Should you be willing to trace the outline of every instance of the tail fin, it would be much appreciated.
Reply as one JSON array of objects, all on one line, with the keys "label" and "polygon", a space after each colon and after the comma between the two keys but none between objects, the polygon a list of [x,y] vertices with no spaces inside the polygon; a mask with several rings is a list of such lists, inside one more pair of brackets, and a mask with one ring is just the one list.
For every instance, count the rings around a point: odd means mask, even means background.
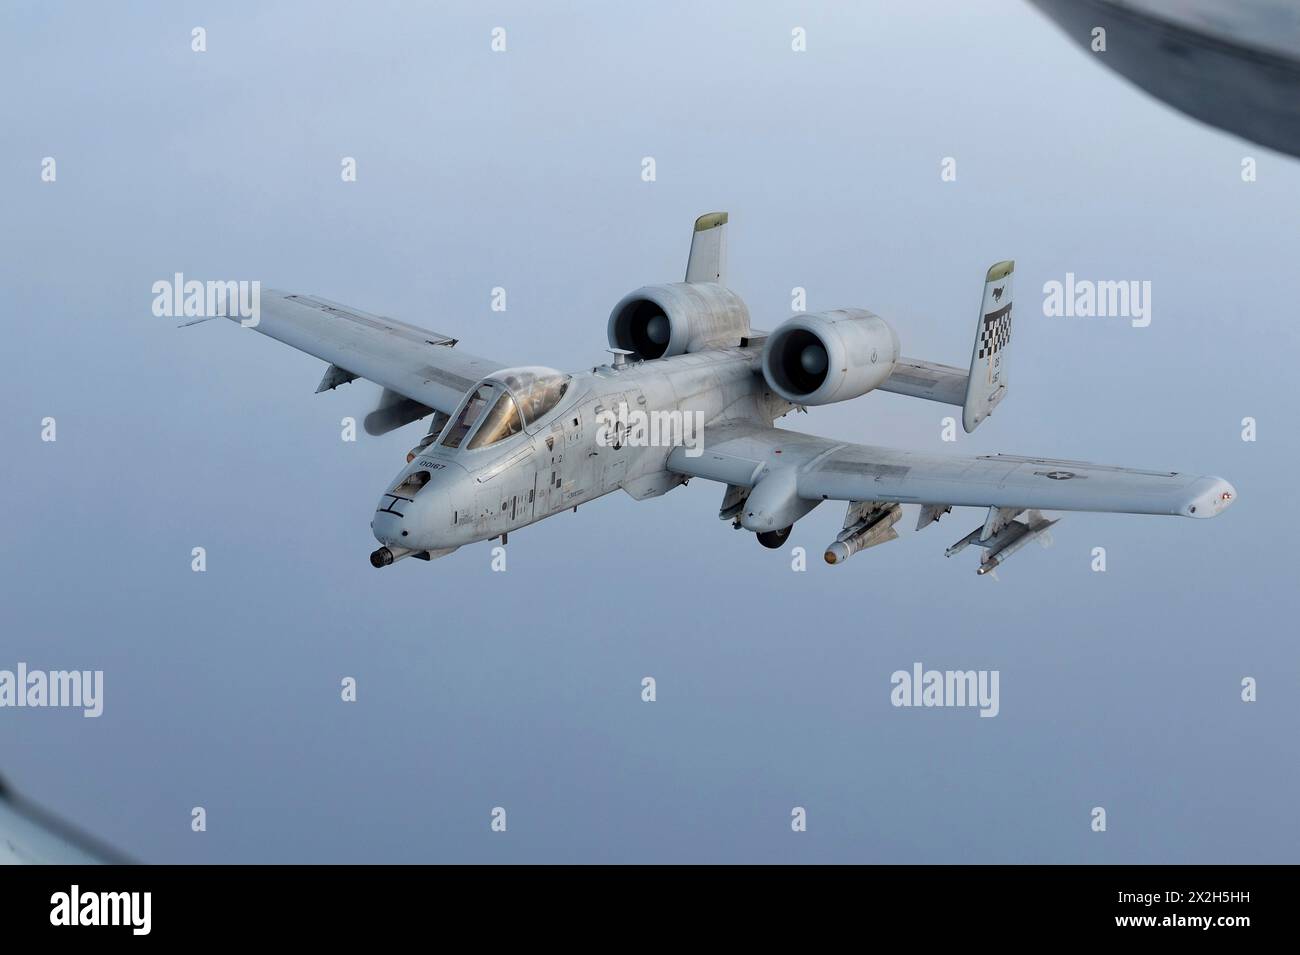
[{"label": "tail fin", "polygon": [[715,283],[725,285],[726,261],[726,237],[728,212],[715,212],[700,216],[695,223],[685,279],[686,283]]},{"label": "tail fin", "polygon": [[963,427],[971,433],[993,410],[1006,394],[1005,350],[1011,338],[1012,296],[1014,261],[1009,260],[996,263],[987,272],[977,334],[973,347],[963,410]]}]

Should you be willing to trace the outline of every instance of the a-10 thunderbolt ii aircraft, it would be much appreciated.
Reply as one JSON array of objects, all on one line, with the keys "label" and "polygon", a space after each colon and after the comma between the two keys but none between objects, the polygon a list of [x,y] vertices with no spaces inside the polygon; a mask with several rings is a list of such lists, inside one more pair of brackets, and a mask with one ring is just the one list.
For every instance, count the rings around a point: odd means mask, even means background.
[{"label": "a-10 thunderbolt ii aircraft", "polygon": [[985,574],[1055,523],[1040,512],[1048,509],[1215,517],[1234,500],[1234,488],[1222,478],[1001,454],[962,457],[858,445],[777,428],[772,422],[795,409],[855,399],[877,389],[959,406],[967,432],[979,425],[1007,394],[1006,356],[1011,338],[1013,261],[998,262],[987,271],[969,370],[901,356],[898,334],[883,318],[857,307],[795,315],[768,334],[751,328],[747,305],[725,283],[727,213],[712,213],[696,220],[685,282],[642,287],[617,302],[607,323],[612,362],[572,374],[541,367],[519,367],[466,353],[448,336],[306,295],[264,292],[256,330],[330,363],[317,392],[363,377],[384,387],[380,406],[364,419],[367,432],[381,434],[432,414],[431,428],[407,457],[407,465],[381,493],[371,526],[380,546],[369,558],[377,568],[407,557],[440,558],[470,543],[494,539],[619,489],[639,500],[659,496],[696,476],[725,486],[719,517],[752,532],[765,547],[781,547],[795,522],[826,500],[848,502],[842,530],[824,551],[827,563],[836,564],[865,548],[893,539],[903,503],[920,505],[918,530],[958,506],[987,508],[986,519],[946,550],[949,556],[973,543],[985,551],[977,572]]}]

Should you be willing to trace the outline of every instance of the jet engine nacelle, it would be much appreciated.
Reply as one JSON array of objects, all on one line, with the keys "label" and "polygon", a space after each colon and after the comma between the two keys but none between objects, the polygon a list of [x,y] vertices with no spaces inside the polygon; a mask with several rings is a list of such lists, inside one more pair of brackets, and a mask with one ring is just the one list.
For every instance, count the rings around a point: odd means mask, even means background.
[{"label": "jet engine nacelle", "polygon": [[677,355],[710,347],[736,346],[750,333],[748,308],[740,297],[725,287],[711,283],[674,283],[643,287],[625,296],[614,308],[609,318],[608,335],[610,346],[632,352],[637,359],[648,360]]},{"label": "jet engine nacelle", "polygon": [[825,312],[794,316],[778,327],[767,339],[762,359],[763,373],[769,387],[787,401],[801,405],[821,405],[852,399],[879,387],[891,376],[899,353],[899,340],[893,328],[879,316],[862,309],[838,309]]}]

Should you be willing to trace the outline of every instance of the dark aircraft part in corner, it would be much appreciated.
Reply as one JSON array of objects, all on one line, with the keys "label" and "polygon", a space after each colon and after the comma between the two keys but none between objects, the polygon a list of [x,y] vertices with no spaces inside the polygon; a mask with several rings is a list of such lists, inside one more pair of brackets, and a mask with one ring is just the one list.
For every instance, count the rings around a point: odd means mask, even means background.
[{"label": "dark aircraft part in corner", "polygon": [[[1031,0],[1097,63],[1110,67],[1140,88],[1191,117],[1270,148],[1300,157],[1300,23],[1293,3],[1276,0],[1239,0],[1235,3],[1205,4],[1157,2],[1150,0]],[[1104,31],[1104,49],[1097,49],[1099,29]]]}]

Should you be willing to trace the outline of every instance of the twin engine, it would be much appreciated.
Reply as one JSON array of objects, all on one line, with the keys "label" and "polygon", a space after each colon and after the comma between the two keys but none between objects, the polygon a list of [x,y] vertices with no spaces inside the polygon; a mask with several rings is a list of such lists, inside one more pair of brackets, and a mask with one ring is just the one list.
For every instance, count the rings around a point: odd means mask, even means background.
[{"label": "twin engine", "polygon": [[675,283],[643,287],[625,296],[614,308],[609,318],[608,333],[610,346],[631,352],[637,360],[649,360],[673,356],[708,348],[733,347],[741,344],[741,339],[750,335],[749,313],[744,301],[735,293],[719,284],[707,283]]},{"label": "twin engine", "polygon": [[[784,322],[766,340],[761,366],[768,386],[785,401],[806,406],[827,404],[856,398],[882,385],[892,374],[899,355],[898,336],[890,325],[872,312],[861,309],[839,309],[818,313],[797,315]],[[636,360],[655,360],[710,348],[734,347],[751,334],[748,308],[740,297],[722,285],[710,283],[677,283],[647,286],[628,294],[615,306],[609,318],[608,335],[611,347],[629,351]]]},{"label": "twin engine", "polygon": [[805,406],[829,404],[858,397],[882,385],[891,376],[899,355],[899,342],[895,330],[880,317],[864,309],[838,309],[825,312],[793,316],[782,324],[767,339],[762,359],[763,373],[769,387],[786,401]]}]

